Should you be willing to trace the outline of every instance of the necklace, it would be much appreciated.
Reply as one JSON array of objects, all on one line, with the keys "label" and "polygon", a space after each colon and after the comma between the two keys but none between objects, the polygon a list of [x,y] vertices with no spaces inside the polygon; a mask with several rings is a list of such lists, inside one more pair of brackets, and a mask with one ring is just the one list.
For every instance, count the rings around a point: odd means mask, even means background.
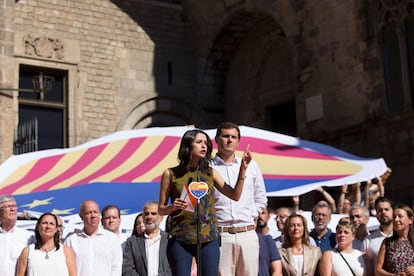
[{"label": "necklace", "polygon": [[292,247],[291,250],[293,255],[302,255],[303,253],[303,247],[298,248],[296,247]]},{"label": "necklace", "polygon": [[41,249],[43,249],[45,251],[46,255],[45,254],[45,259],[49,259],[49,257],[48,252],[52,251],[55,247],[54,247],[49,250],[48,251],[45,247],[41,247]]}]

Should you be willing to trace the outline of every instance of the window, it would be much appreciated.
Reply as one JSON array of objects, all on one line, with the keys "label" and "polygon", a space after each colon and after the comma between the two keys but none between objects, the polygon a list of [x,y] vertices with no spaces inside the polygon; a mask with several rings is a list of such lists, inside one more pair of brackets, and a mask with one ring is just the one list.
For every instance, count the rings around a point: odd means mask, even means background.
[{"label": "window", "polygon": [[[408,17],[407,17],[404,24],[405,30],[406,39],[408,56],[408,61],[409,73],[411,92],[411,99],[414,99],[414,16],[412,15]],[[412,100],[412,107],[414,110],[414,100]]]},{"label": "window", "polygon": [[388,112],[390,115],[394,115],[404,111],[404,92],[403,87],[402,70],[400,56],[400,49],[396,29],[394,24],[389,23],[383,27],[381,31],[382,49],[382,56],[384,67],[384,74],[387,93],[386,98],[387,102]]},{"label": "window", "polygon": [[297,136],[296,114],[295,101],[288,101],[290,102],[283,103],[273,106],[267,106],[265,112],[265,128],[271,130],[284,134],[293,136]]},{"label": "window", "polygon": [[381,48],[386,92],[385,96],[388,115],[397,115],[414,109],[414,3],[403,1],[378,1],[376,4],[377,10],[375,11],[379,36],[379,40]]},{"label": "window", "polygon": [[[21,65],[19,72],[19,129],[15,144],[15,153],[21,153],[29,151],[40,150],[55,148],[62,148],[67,147],[67,71],[48,68],[43,68],[25,65]],[[29,131],[32,137],[34,131],[37,137],[35,137],[37,148],[23,149]],[[53,82],[49,89],[36,89],[32,79],[39,80],[43,86],[47,86],[43,80],[49,77],[53,77]],[[22,128],[27,130],[20,131]]]}]

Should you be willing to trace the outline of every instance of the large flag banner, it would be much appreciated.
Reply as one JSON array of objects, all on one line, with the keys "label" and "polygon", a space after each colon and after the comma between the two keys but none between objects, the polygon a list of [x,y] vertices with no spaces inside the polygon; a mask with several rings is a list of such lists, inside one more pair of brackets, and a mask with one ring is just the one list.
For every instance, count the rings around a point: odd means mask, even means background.
[{"label": "large flag banner", "polygon": [[[146,200],[158,200],[160,178],[164,170],[177,165],[177,155],[181,137],[189,127],[163,127],[121,131],[72,148],[47,150],[12,156],[0,166],[0,194],[11,194],[16,198],[20,211],[51,212],[63,216],[77,214],[82,201],[89,199],[96,200],[101,208],[109,204],[116,205],[121,209],[123,214],[139,213]],[[240,156],[248,144],[254,160],[258,162],[263,174],[268,196],[288,196],[305,194],[319,186],[339,186],[367,180],[383,174],[388,169],[383,159],[362,158],[328,146],[256,128],[241,126],[241,138],[239,150],[236,154]],[[215,129],[205,130],[214,142]]]}]

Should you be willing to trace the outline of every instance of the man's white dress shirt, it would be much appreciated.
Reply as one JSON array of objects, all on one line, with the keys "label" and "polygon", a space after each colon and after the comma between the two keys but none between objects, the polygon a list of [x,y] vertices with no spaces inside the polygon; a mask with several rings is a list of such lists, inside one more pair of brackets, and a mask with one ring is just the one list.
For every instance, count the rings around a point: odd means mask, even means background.
[{"label": "man's white dress shirt", "polygon": [[146,234],[144,232],[145,240],[145,244],[147,263],[148,272],[148,276],[156,276],[158,275],[159,263],[159,252],[161,237],[161,232],[159,231],[156,235],[151,238]]},{"label": "man's white dress shirt", "polygon": [[366,236],[364,240],[363,239],[362,251],[365,251],[369,257],[371,261],[375,272],[375,266],[377,261],[378,255],[379,250],[382,243],[385,238],[393,236],[392,235],[392,231],[390,235],[387,235],[378,229],[367,236]]},{"label": "man's white dress shirt", "polygon": [[24,247],[25,247],[30,243],[34,241],[33,234],[25,229],[20,228],[16,226],[11,230],[9,232],[5,232],[0,225],[0,276],[14,276],[16,271],[16,264],[19,257]]},{"label": "man's white dress shirt", "polygon": [[122,272],[122,249],[118,237],[113,233],[107,230],[99,228],[96,234],[92,236],[88,236],[83,230],[76,230],[66,238],[64,244],[72,248],[75,254],[77,269],[77,275],[86,276],[119,276]]},{"label": "man's white dress shirt", "polygon": [[[254,224],[254,220],[262,209],[267,206],[267,199],[263,177],[260,169],[257,163],[253,159],[248,166],[246,172],[246,178],[244,182],[243,190],[239,201],[235,201],[225,196],[218,191],[214,190],[215,205],[219,226],[235,226],[235,227],[252,225]],[[211,162],[212,167],[220,174],[226,183],[232,187],[236,186],[242,158],[236,157],[231,164],[225,164],[223,160],[217,156]]]}]

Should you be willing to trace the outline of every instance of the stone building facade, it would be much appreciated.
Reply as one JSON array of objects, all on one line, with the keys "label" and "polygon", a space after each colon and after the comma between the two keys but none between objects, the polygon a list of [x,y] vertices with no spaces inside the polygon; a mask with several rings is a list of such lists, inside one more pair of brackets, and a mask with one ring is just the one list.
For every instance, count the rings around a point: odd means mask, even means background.
[{"label": "stone building facade", "polygon": [[[383,157],[394,172],[386,189],[391,198],[409,202],[414,192],[413,117],[413,88],[414,74],[410,67],[414,62],[414,42],[411,15],[414,5],[412,1],[366,0],[335,1],[327,0],[310,1],[296,0],[180,0],[0,0],[0,160],[4,160],[12,154],[18,124],[22,122],[23,115],[32,114],[34,106],[43,107],[38,98],[21,99],[23,93],[12,90],[23,85],[21,77],[34,72],[56,75],[63,96],[59,103],[46,103],[45,107],[60,109],[62,146],[73,146],[118,130],[159,126],[193,124],[203,128],[215,127],[222,120],[231,120],[241,124],[273,130],[332,145],[360,156]],[[28,114],[20,112],[24,104]]]}]

